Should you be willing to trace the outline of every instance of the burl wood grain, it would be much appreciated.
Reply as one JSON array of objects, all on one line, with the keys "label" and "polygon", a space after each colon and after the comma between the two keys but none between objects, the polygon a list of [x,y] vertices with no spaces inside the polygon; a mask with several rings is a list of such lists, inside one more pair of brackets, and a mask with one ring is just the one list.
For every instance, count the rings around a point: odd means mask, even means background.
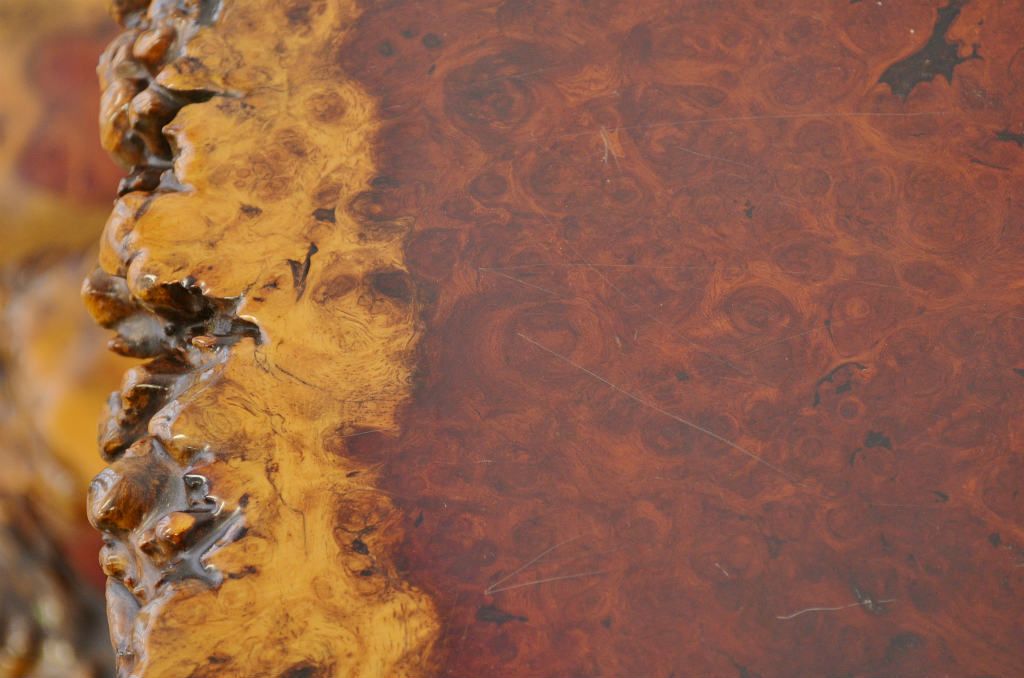
[{"label": "burl wood grain", "polygon": [[316,22],[285,30],[291,14],[276,2],[125,2],[113,7],[125,30],[108,48],[98,69],[104,89],[100,121],[104,146],[130,170],[104,232],[97,269],[84,283],[82,296],[98,323],[115,331],[113,350],[147,361],[126,373],[120,391],[111,395],[100,433],[100,448],[110,465],[91,483],[89,518],[103,532],[108,614],[119,676],[419,676],[434,643],[438,622],[432,601],[398,575],[389,553],[404,529],[388,495],[373,486],[376,470],[346,454],[349,437],[368,430],[392,431],[398,404],[408,396],[419,314],[400,245],[411,221],[377,221],[368,229],[345,211],[375,176],[370,140],[376,128],[376,103],[342,71],[330,46],[341,44],[358,13],[348,1],[319,6]]},{"label": "burl wood grain", "polygon": [[1012,676],[1024,673],[1024,511],[1019,390],[1024,386],[1024,307],[1019,298],[1024,228],[1022,5],[1018,2],[545,1],[519,2],[225,1],[170,4],[118,1],[126,32],[105,59],[104,142],[132,169],[104,236],[100,270],[86,284],[86,299],[121,351],[150,359],[112,400],[103,446],[111,465],[93,485],[93,519],[106,532],[110,614],[121,675],[262,676]]},{"label": "burl wood grain", "polygon": [[404,254],[426,306],[415,393],[401,420],[401,435],[369,434],[353,440],[357,458],[382,465],[381,483],[405,513],[407,533],[399,559],[410,581],[435,597],[443,620],[439,676],[1011,676],[1024,674],[1024,461],[1022,457],[1024,185],[1024,6],[1019,2],[761,2],[378,2],[364,12],[339,58],[379,101],[383,124],[375,143],[379,174],[370,200],[349,206],[353,214],[416,215]]}]

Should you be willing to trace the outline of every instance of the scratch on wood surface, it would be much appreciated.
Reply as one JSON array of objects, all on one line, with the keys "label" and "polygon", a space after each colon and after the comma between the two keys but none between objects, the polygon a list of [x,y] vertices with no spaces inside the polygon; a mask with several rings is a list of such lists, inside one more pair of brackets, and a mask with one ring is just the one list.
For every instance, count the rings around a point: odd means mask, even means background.
[{"label": "scratch on wood surface", "polygon": [[507,575],[494,582],[484,590],[484,594],[490,594],[500,585],[544,558],[549,554],[565,545],[577,540],[580,536],[576,536],[556,544],[543,551],[539,554]]},{"label": "scratch on wood surface", "polygon": [[524,286],[538,290],[554,296],[558,296],[556,292],[505,273],[500,270],[492,268],[480,267],[478,270],[482,272],[489,273],[511,280]]},{"label": "scratch on wood surface", "polygon": [[619,163],[620,156],[616,152],[611,141],[608,136],[607,128],[601,127],[600,134],[603,144],[603,161],[607,166],[609,159],[609,157],[613,159],[617,168],[621,170]]},{"label": "scratch on wood surface", "polygon": [[518,336],[533,345],[606,385],[617,392],[646,407],[722,443],[746,456],[787,479],[795,485],[802,486],[802,482],[792,474],[744,447],[698,424],[666,410],[613,383],[607,379],[521,333],[517,333]]},{"label": "scratch on wood surface", "polygon": [[873,607],[877,605],[882,605],[891,603],[896,601],[896,599],[883,599],[876,601],[868,600],[856,602],[841,606],[829,607],[808,607],[787,615],[779,615],[775,617],[780,620],[789,620],[810,612],[825,612],[838,611],[861,606]]}]

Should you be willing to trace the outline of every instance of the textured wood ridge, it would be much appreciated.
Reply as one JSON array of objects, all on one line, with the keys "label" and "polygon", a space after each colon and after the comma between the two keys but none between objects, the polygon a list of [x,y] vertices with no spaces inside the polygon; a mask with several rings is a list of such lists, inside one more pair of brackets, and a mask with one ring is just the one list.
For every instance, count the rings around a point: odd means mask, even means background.
[{"label": "textured wood ridge", "polygon": [[121,2],[125,33],[105,58],[104,143],[132,169],[102,240],[101,267],[84,290],[98,320],[116,330],[115,349],[147,359],[112,400],[102,443],[112,466],[94,483],[93,517],[106,533],[110,615],[122,676],[701,676],[1014,676],[1024,673],[1024,504],[1020,389],[1024,387],[1022,275],[1024,158],[1024,4],[997,0],[806,2],[795,0],[387,2],[225,0],[221,3]]},{"label": "textured wood ridge", "polygon": [[109,47],[99,68],[105,91],[100,123],[105,147],[131,169],[102,238],[99,269],[84,283],[84,299],[99,323],[114,330],[113,350],[149,361],[127,373],[120,391],[111,396],[100,444],[110,464],[91,485],[90,518],[105,534],[103,557],[111,632],[121,676],[399,676],[416,674],[427,661],[437,625],[431,602],[397,575],[388,553],[402,532],[388,497],[373,488],[375,469],[350,460],[346,440],[364,431],[393,431],[396,406],[408,395],[417,308],[399,247],[409,220],[356,220],[343,208],[366,189],[375,172],[368,145],[375,128],[373,103],[338,67],[329,48],[344,41],[355,8],[344,1],[319,6],[307,25],[295,25],[289,8],[273,2],[122,3],[115,9],[126,31]]}]

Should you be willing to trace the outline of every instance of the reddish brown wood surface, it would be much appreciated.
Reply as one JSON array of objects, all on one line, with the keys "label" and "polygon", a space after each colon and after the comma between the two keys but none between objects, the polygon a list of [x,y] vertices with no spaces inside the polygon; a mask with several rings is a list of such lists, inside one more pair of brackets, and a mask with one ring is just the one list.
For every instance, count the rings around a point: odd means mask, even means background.
[{"label": "reddish brown wood surface", "polygon": [[120,675],[572,677],[1024,676],[1024,506],[1019,393],[1024,386],[1024,303],[1020,302],[1024,171],[1024,5],[1019,1],[548,0],[512,1],[200,0],[182,3],[117,0],[124,31],[102,60],[104,145],[130,167],[84,297],[118,350],[145,359],[110,400],[102,443],[110,466],[92,484],[91,519],[104,533],[109,610]]},{"label": "reddish brown wood surface", "polygon": [[[347,211],[369,225],[416,217],[404,251],[414,281],[387,285],[400,298],[415,294],[425,306],[416,388],[397,437],[371,432],[348,440],[348,453],[380,466],[381,485],[405,512],[408,534],[398,553],[404,578],[434,597],[442,620],[439,673],[450,676],[1024,676],[1024,518],[1021,399],[1024,382],[1024,305],[1020,295],[1024,183],[1024,4],[991,0],[636,2],[534,0],[529,2],[370,2],[336,58],[378,100],[383,124],[374,146],[379,175]],[[319,10],[307,1],[288,13],[296,31]]]}]

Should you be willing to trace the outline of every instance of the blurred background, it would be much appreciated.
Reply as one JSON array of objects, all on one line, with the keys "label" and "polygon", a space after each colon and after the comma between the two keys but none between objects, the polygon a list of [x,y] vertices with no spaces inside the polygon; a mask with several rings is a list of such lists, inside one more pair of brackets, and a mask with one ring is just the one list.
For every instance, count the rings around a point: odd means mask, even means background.
[{"label": "blurred background", "polygon": [[31,676],[71,678],[111,675],[113,665],[103,605],[103,576],[96,561],[101,539],[85,520],[84,495],[90,479],[103,465],[96,446],[97,422],[107,395],[115,389],[129,362],[106,351],[106,335],[87,315],[78,295],[82,279],[94,267],[96,244],[122,173],[99,147],[97,121],[99,94],[95,68],[100,53],[118,29],[105,10],[109,0],[0,0],[0,311],[3,315],[0,336],[0,678]]}]

